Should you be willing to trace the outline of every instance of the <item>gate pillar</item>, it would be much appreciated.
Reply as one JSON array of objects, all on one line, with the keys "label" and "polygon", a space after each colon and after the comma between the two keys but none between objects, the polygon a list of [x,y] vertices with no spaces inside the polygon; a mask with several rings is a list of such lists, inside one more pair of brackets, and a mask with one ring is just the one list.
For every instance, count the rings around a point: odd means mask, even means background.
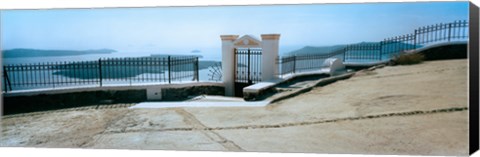
[{"label": "gate pillar", "polygon": [[276,60],[278,56],[279,48],[279,42],[280,34],[263,34],[261,35],[262,41],[262,56],[263,54],[261,66],[262,64],[262,81],[266,81],[278,78],[277,77],[278,72],[278,68],[276,65]]},{"label": "gate pillar", "polygon": [[236,35],[221,35],[222,45],[222,81],[224,84],[225,92],[225,96],[234,96],[234,84],[235,76],[234,72],[235,72],[234,66],[235,60],[234,62],[235,57],[234,50],[234,46],[233,41],[234,41],[240,36]]}]

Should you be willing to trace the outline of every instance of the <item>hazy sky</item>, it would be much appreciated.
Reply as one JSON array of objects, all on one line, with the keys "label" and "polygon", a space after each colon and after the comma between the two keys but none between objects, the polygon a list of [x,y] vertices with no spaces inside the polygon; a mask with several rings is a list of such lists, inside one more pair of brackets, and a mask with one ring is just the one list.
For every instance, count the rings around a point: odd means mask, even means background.
[{"label": "hazy sky", "polygon": [[49,49],[68,49],[77,50],[107,48],[123,51],[158,51],[172,49],[191,50],[205,48],[219,48],[221,43],[219,36],[223,34],[251,34],[258,37],[262,34],[275,33],[281,33],[280,46],[310,45],[315,46],[351,43],[366,41],[378,41],[384,38],[409,33],[421,26],[457,20],[468,20],[468,2],[425,2],[423,3],[399,3],[353,4],[295,5],[259,6],[228,6],[206,7],[171,7],[147,8],[86,9],[28,10],[1,10],[1,43],[3,49],[22,48]]}]

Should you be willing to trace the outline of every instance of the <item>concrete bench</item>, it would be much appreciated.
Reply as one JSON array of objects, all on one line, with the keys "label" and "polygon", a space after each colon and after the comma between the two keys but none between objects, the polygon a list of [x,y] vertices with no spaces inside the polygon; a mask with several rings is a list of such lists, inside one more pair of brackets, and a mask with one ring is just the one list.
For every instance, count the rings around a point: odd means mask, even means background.
[{"label": "concrete bench", "polygon": [[263,95],[265,93],[270,89],[276,85],[284,81],[283,79],[275,79],[277,80],[272,80],[264,82],[260,82],[246,87],[243,89],[244,100],[257,100],[259,96]]},{"label": "concrete bench", "polygon": [[284,78],[280,78],[257,83],[250,86],[245,87],[243,90],[244,99],[247,100],[256,100],[261,96],[266,93],[275,86],[286,81],[299,77],[311,75],[315,75],[326,74],[332,76],[345,70],[345,66],[343,65],[342,61],[336,58],[329,58],[325,60],[321,69],[314,71],[295,74],[288,76]]}]

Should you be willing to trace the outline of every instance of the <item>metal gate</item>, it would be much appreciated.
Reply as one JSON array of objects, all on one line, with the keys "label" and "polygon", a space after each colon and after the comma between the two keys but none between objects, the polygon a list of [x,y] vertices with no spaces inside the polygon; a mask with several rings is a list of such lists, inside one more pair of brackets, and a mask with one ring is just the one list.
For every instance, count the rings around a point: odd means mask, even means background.
[{"label": "metal gate", "polygon": [[235,96],[239,97],[243,97],[243,88],[245,87],[261,81],[261,65],[262,49],[258,48],[236,48],[235,51]]}]

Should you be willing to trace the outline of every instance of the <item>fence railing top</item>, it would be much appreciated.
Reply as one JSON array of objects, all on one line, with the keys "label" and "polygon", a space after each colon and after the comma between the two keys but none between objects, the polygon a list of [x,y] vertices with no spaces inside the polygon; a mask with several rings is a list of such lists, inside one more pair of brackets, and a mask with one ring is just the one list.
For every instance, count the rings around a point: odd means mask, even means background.
[{"label": "fence railing top", "polygon": [[[5,67],[24,66],[51,66],[67,64],[91,64],[95,63],[99,61],[106,62],[131,62],[135,61],[136,62],[140,62],[145,61],[143,62],[154,61],[162,61],[166,62],[168,60],[166,60],[168,56],[164,57],[153,57],[149,56],[147,57],[125,57],[111,58],[107,58],[101,57],[95,60],[74,61],[60,61],[44,62],[28,63],[10,64],[6,64],[2,65]],[[193,60],[198,59],[198,56],[192,56],[194,55],[190,56],[173,56],[172,55],[171,60]]]}]

